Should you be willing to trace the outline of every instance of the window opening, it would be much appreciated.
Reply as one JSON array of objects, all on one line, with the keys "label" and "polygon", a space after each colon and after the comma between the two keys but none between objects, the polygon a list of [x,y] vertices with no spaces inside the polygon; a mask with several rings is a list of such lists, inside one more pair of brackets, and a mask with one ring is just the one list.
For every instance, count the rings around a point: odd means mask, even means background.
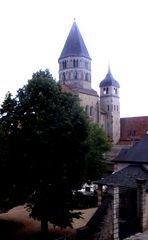
[{"label": "window opening", "polygon": [[74,79],[77,79],[77,72],[75,71],[74,75]]},{"label": "window opening", "polygon": [[88,115],[89,113],[89,107],[90,106],[86,105],[85,110]]},{"label": "window opening", "polygon": [[91,106],[90,109],[90,116],[93,116],[94,112],[93,106]]}]

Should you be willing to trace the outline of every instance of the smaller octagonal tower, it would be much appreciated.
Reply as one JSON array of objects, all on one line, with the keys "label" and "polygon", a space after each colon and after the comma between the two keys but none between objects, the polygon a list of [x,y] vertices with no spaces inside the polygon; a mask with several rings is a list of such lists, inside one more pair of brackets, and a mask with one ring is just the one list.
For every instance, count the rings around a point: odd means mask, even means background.
[{"label": "smaller octagonal tower", "polygon": [[105,130],[108,136],[112,141],[114,143],[118,143],[118,142],[120,138],[120,103],[119,90],[120,86],[118,82],[114,79],[110,70],[110,65],[108,68],[108,72],[104,80],[101,81],[99,86],[100,88],[100,105],[101,109],[105,110],[105,111],[107,114],[107,121],[106,128]]}]

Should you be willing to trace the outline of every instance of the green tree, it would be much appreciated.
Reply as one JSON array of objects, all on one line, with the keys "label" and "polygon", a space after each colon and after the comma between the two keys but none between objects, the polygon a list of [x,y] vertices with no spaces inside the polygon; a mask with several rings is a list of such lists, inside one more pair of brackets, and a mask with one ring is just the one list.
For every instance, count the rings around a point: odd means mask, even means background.
[{"label": "green tree", "polygon": [[98,124],[94,123],[90,123],[88,128],[88,132],[87,143],[89,149],[87,154],[86,157],[87,161],[86,170],[86,179],[92,181],[97,180],[106,172],[107,168],[106,162],[105,153],[111,149],[111,145],[109,141],[105,132],[104,131]]},{"label": "green tree", "polygon": [[79,217],[72,212],[73,208],[73,191],[79,189],[83,182],[86,162],[85,154],[86,150],[86,141],[88,125],[88,120],[85,113],[80,106],[78,98],[68,93],[63,93],[59,85],[52,77],[48,70],[33,73],[32,79],[24,87],[19,89],[14,99],[10,93],[7,94],[1,108],[1,116],[0,123],[7,133],[8,141],[7,175],[9,176],[11,189],[9,192],[9,197],[14,206],[20,204],[28,203],[31,211],[30,215],[34,218],[41,220],[41,229],[47,231],[47,225],[48,221],[62,227],[70,226],[72,222],[73,217]]},{"label": "green tree", "polygon": [[30,211],[30,216],[41,221],[41,230],[46,233],[48,221],[54,224],[62,227],[71,226],[74,217],[79,217],[79,213],[73,213],[74,205],[73,191],[80,189],[85,180],[94,180],[99,178],[104,170],[104,153],[109,147],[107,139],[105,135],[98,125],[90,123],[84,111],[80,106],[79,99],[72,94],[63,92],[59,83],[55,81],[49,71],[45,70],[34,73],[31,80],[19,90],[14,98],[8,91],[0,110],[1,115],[0,124],[2,131],[0,137],[0,141],[5,136],[6,145],[0,145],[5,153],[3,157],[4,161],[4,171],[9,177],[6,182],[3,182],[4,196],[7,196],[11,206],[15,206],[27,203]]},{"label": "green tree", "polygon": [[8,193],[10,190],[10,186],[8,182],[8,179],[9,177],[7,173],[7,166],[8,148],[8,142],[7,133],[6,135],[5,131],[1,125],[0,127],[0,187],[1,191],[0,198],[0,210],[4,212],[10,209],[12,206],[10,202],[8,197]]}]

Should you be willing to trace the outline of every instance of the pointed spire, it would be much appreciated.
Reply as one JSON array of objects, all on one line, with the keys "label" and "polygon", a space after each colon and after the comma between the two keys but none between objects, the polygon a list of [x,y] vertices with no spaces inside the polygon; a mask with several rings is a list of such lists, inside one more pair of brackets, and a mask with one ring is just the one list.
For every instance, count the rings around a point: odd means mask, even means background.
[{"label": "pointed spire", "polygon": [[110,66],[110,60],[108,60],[108,73],[110,74],[111,73]]},{"label": "pointed spire", "polygon": [[81,34],[75,20],[74,21],[68,36],[63,49],[61,54],[59,60],[63,58],[75,56],[78,57],[85,57],[91,60],[87,49]]}]

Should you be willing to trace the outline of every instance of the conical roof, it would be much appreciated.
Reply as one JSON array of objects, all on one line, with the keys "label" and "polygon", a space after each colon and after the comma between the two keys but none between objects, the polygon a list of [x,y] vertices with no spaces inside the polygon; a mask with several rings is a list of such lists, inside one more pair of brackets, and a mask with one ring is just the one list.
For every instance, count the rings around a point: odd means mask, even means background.
[{"label": "conical roof", "polygon": [[72,26],[66,41],[63,49],[61,54],[59,58],[59,60],[63,58],[75,56],[78,57],[85,57],[89,59],[91,59],[88,52],[81,34],[75,21],[74,22]]},{"label": "conical roof", "polygon": [[120,88],[120,86],[118,82],[119,81],[117,81],[114,79],[110,70],[110,67],[108,67],[108,72],[104,80],[101,81],[99,87],[113,86],[116,87]]}]

